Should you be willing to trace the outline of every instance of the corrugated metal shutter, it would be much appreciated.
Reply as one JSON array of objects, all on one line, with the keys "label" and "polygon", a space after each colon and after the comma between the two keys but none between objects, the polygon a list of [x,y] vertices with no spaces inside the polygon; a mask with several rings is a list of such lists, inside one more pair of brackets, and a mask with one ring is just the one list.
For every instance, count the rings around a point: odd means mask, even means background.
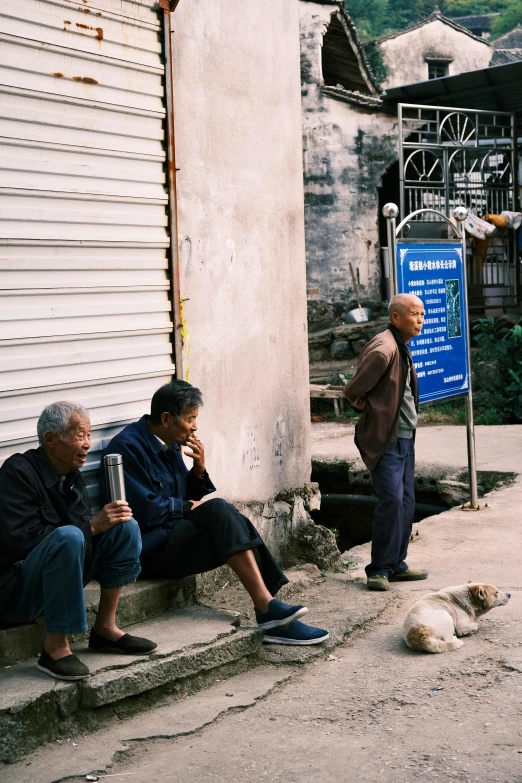
[{"label": "corrugated metal shutter", "polygon": [[152,392],[173,374],[167,251],[168,245],[164,137],[163,65],[159,20],[152,1],[104,0],[19,0],[9,3],[3,0],[0,11],[0,174],[0,459],[34,445],[36,419],[44,406],[55,399],[69,399],[84,403],[92,413],[93,437],[90,466],[97,464],[99,448],[116,427],[146,412]]}]

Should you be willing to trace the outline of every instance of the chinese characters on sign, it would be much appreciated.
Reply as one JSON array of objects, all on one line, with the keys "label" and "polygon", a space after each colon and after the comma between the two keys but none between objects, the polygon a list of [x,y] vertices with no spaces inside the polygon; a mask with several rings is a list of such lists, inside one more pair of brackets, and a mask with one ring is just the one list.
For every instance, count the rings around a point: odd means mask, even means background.
[{"label": "chinese characters on sign", "polygon": [[419,337],[412,339],[409,344],[419,382],[419,402],[424,403],[469,392],[467,328],[464,301],[463,255],[461,244],[397,244],[399,293],[415,294],[423,301],[425,309],[424,327]]}]

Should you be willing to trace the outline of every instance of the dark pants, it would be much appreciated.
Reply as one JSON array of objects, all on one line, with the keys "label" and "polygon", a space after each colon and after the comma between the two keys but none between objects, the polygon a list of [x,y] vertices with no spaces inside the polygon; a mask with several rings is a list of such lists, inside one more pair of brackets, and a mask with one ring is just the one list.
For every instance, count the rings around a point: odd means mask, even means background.
[{"label": "dark pants", "polygon": [[288,580],[268,549],[253,524],[231,504],[222,499],[211,499],[189,512],[186,518],[175,520],[167,545],[159,551],[142,558],[142,577],[180,578],[212,570],[225,564],[231,555],[248,550],[252,550],[264,582],[270,593],[274,595]]},{"label": "dark pants", "polygon": [[414,439],[397,438],[389,449],[380,459],[372,474],[374,488],[379,501],[374,514],[372,530],[372,543],[371,562],[365,569],[368,576],[379,574],[387,576],[400,573],[407,569],[406,559],[408,546],[411,535],[414,516],[415,499],[414,494]]},{"label": "dark pants", "polygon": [[59,634],[78,634],[88,631],[83,588],[91,579],[96,579],[102,587],[111,588],[120,587],[136,580],[140,571],[139,556],[141,549],[141,539],[137,522],[132,519],[127,522],[115,525],[108,531],[93,537],[93,556],[89,573],[84,572],[85,539],[81,530],[71,525],[59,527],[52,532],[32,550],[22,562],[20,574],[14,591],[7,605],[2,611],[2,621],[14,624],[31,622],[44,613],[46,631]]}]

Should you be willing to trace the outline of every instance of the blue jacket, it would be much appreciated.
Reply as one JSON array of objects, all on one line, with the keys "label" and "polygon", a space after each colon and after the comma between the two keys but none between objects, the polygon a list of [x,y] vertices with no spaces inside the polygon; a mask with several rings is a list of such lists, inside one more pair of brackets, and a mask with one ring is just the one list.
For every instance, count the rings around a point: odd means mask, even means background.
[{"label": "blue jacket", "polygon": [[192,470],[187,470],[178,445],[174,443],[169,450],[151,431],[146,422],[148,416],[143,416],[140,420],[127,426],[113,438],[102,453],[99,476],[100,498],[102,505],[109,502],[105,480],[104,455],[117,452],[122,455],[127,500],[141,529],[143,546],[142,555],[147,556],[162,548],[169,536],[172,528],[184,515],[184,502],[188,500],[199,500],[216,489],[206,473],[199,479]]}]

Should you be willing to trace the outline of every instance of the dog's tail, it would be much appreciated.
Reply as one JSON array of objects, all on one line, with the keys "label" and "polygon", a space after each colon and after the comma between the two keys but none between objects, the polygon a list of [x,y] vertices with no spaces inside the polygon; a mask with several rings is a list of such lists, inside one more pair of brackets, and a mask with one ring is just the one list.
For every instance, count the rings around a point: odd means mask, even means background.
[{"label": "dog's tail", "polygon": [[423,624],[410,628],[404,637],[407,645],[413,650],[426,651],[432,653],[439,653],[459,649],[464,643],[455,636],[449,641],[442,640],[435,635],[434,629],[429,626]]}]

